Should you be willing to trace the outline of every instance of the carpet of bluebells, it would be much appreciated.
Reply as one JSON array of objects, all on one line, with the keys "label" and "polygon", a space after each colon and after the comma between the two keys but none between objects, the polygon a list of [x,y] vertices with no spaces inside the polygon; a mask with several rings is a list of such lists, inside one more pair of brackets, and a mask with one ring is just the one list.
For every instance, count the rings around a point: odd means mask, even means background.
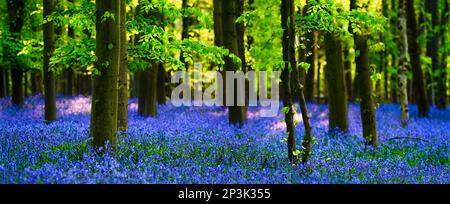
[{"label": "carpet of bluebells", "polygon": [[[91,148],[88,134],[90,119],[90,97],[59,98],[57,104],[59,120],[47,125],[43,122],[44,103],[42,96],[28,97],[23,108],[12,107],[10,98],[0,99],[0,183],[446,183],[450,183],[450,110],[439,110],[431,108],[430,117],[425,119],[416,118],[417,110],[415,106],[410,107],[412,118],[407,128],[402,128],[399,121],[399,105],[381,105],[377,111],[377,123],[381,147],[375,149],[364,145],[361,135],[361,124],[358,105],[352,103],[349,108],[350,130],[348,134],[328,134],[327,106],[323,104],[308,104],[315,141],[311,161],[307,164],[293,167],[287,160],[286,145],[282,140],[285,136],[285,124],[281,122],[283,115],[271,118],[260,117],[261,108],[250,108],[246,125],[242,129],[227,124],[227,110],[220,107],[175,107],[171,105],[158,106],[159,115],[154,118],[145,118],[137,115],[137,101],[134,99],[129,101],[129,132],[119,134],[119,145],[117,153],[100,156]],[[301,141],[303,130],[300,115],[295,115],[300,122],[297,128],[297,141]]]}]

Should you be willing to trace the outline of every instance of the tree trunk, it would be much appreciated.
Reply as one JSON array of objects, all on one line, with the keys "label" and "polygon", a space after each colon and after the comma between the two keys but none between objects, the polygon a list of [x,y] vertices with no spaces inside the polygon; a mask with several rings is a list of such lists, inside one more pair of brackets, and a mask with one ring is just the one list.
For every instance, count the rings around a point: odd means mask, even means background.
[{"label": "tree trunk", "polygon": [[157,98],[158,104],[166,104],[166,83],[167,75],[164,64],[163,62],[159,63],[158,67],[157,88]]},{"label": "tree trunk", "polygon": [[[51,122],[57,120],[56,101],[56,95],[55,76],[54,72],[50,71],[50,59],[53,54],[54,50],[54,26],[52,21],[50,21],[45,23],[43,28],[44,34],[44,78],[45,112],[45,122]],[[53,0],[44,0],[44,18],[52,14],[55,5]]]},{"label": "tree trunk", "polygon": [[36,71],[32,72],[30,77],[31,83],[31,94],[34,95],[40,92],[38,90],[39,83],[38,79],[39,75],[38,76],[39,72],[40,71]]},{"label": "tree trunk", "polygon": [[310,66],[306,77],[305,88],[305,97],[306,101],[313,101],[314,99],[314,79],[316,66],[315,65],[316,52],[315,39],[315,31],[311,31],[306,33],[306,43],[305,41],[307,51],[305,52],[307,53],[306,62],[311,65]]},{"label": "tree trunk", "polygon": [[[74,96],[75,78],[75,73],[73,68],[71,67],[66,70],[66,74],[67,74],[66,79],[66,81],[67,79],[65,88],[66,96]],[[70,26],[68,28],[68,37],[70,38],[74,38],[75,36],[74,28]],[[67,1],[73,3],[74,0],[69,0]]]},{"label": "tree trunk", "polygon": [[[239,58],[240,58],[242,62],[241,67],[244,72],[246,71],[246,67],[245,48],[245,37],[244,39],[245,31],[245,26],[243,22],[238,22],[240,23],[236,23],[236,27],[237,37],[238,48]],[[244,0],[237,0],[236,11],[236,18],[240,17],[243,14],[244,10]]]},{"label": "tree trunk", "polygon": [[28,97],[28,87],[29,83],[28,78],[28,72],[24,72],[24,76],[23,74],[24,80],[23,78],[24,82],[24,87],[23,85],[24,91],[24,97]]},{"label": "tree trunk", "polygon": [[[441,37],[438,31],[438,26],[440,26],[441,21],[441,17],[439,13],[438,5],[440,0],[427,0],[426,3],[426,9],[429,14],[431,14],[431,28],[428,32],[427,51],[427,56],[431,58],[432,62],[432,72],[430,77],[431,81],[435,81],[432,73],[436,73],[441,67],[441,60],[439,56],[439,48],[441,45]],[[429,92],[429,97],[431,104],[435,104],[435,95],[434,90],[435,92],[434,86],[431,86]]]},{"label": "tree trunk", "polygon": [[414,0],[406,0],[406,4],[408,28],[408,36],[409,52],[411,61],[411,65],[413,74],[413,86],[419,111],[419,117],[427,117],[429,109],[428,105],[428,101],[426,87],[426,83],[424,78],[424,74],[422,69],[420,60],[421,54],[421,48],[417,41],[419,33],[414,5]]},{"label": "tree trunk", "polygon": [[[8,21],[9,30],[12,36],[15,40],[19,41],[20,37],[20,32],[21,32],[24,20],[24,14],[25,0],[16,0],[14,1],[7,1]],[[13,58],[11,62],[11,68],[12,90],[12,99],[13,105],[22,106],[24,101],[23,96],[22,80],[23,72],[20,67],[16,58],[17,54],[17,51],[13,50],[12,51],[10,47],[6,47],[6,51],[11,58]]]},{"label": "tree trunk", "polygon": [[[222,23],[223,39],[224,47],[237,56],[239,56],[239,52],[237,34],[236,23],[236,7],[238,3],[238,0],[222,0],[222,9],[227,12],[223,13],[222,18]],[[230,106],[227,105],[229,110],[229,124],[237,124],[241,127],[246,120],[245,107],[237,105],[237,89],[238,89],[236,81],[234,83],[234,104]],[[237,71],[237,67],[231,58],[227,56],[225,59],[225,63],[224,70],[229,71]]]},{"label": "tree trunk", "polygon": [[320,88],[321,84],[321,64],[319,59],[317,63],[318,64],[317,69],[316,87],[316,93],[317,101],[320,101],[321,96],[321,92]]},{"label": "tree trunk", "polygon": [[[386,51],[382,51],[379,53],[380,61],[380,70],[383,74],[384,78],[383,77],[384,81],[383,87],[384,89],[383,95],[383,99],[385,102],[389,101],[389,87],[388,85],[389,81],[388,65],[388,52]],[[388,5],[387,0],[382,0],[382,13],[383,17],[388,18]],[[380,35],[380,41],[384,43],[385,41],[385,34],[381,32]]]},{"label": "tree trunk", "polygon": [[152,63],[152,67],[151,67],[144,71],[139,72],[139,77],[138,100],[138,113],[146,117],[152,117],[156,116],[157,112],[156,108],[157,102],[157,78],[158,70],[157,63]]},{"label": "tree trunk", "polygon": [[[96,46],[96,54],[97,58],[96,67],[99,71],[99,75],[94,75],[94,83],[92,101],[91,119],[90,134],[93,139],[93,145],[98,148],[104,146],[108,141],[115,150],[117,146],[117,132],[118,86],[118,81],[120,58],[120,18],[116,18],[120,15],[120,0],[96,0]],[[109,16],[106,20],[104,17],[105,13],[109,13],[117,17],[114,19]]]},{"label": "tree trunk", "polygon": [[119,78],[118,109],[118,119],[117,124],[119,131],[128,131],[128,71],[127,48],[127,43],[128,43],[126,31],[126,0],[120,0],[120,53],[119,74]]},{"label": "tree trunk", "polygon": [[355,58],[356,63],[357,79],[359,82],[359,93],[361,100],[360,109],[362,124],[363,132],[363,136],[375,149],[378,145],[378,141],[376,125],[376,117],[374,100],[373,99],[371,73],[372,75],[369,65],[369,53],[367,41],[368,41],[368,36],[361,36],[357,35],[355,38],[355,46],[356,50],[359,50],[360,55]]},{"label": "tree trunk", "polygon": [[7,73],[5,69],[1,68],[0,69],[0,98],[6,97],[7,95],[7,90],[6,92],[7,86],[6,84],[8,83],[7,78]]},{"label": "tree trunk", "polygon": [[291,82],[291,68],[294,69],[297,67],[295,52],[295,14],[294,16],[295,9],[293,0],[282,0],[281,7],[281,23],[283,31],[282,46],[283,44],[283,53],[284,67],[281,74],[281,81],[284,90],[283,99],[285,117],[285,121],[287,128],[287,139],[288,157],[291,163],[296,163],[296,156],[294,153],[296,149],[295,140],[295,126],[293,118],[294,112],[292,104],[292,96],[291,85],[297,86],[299,98],[299,102],[305,128],[305,135],[302,144],[303,149],[302,154],[302,162],[306,163],[309,158],[311,150],[311,139],[312,141],[311,127],[308,116],[306,105],[306,101],[303,92],[303,87],[300,81],[296,84]]},{"label": "tree trunk", "polygon": [[138,89],[137,87],[138,105],[138,114],[140,115],[144,115],[146,103],[145,89],[147,88],[146,86],[148,79],[149,78],[145,77],[144,71],[137,71],[136,74]]},{"label": "tree trunk", "polygon": [[[350,49],[351,47],[347,45],[347,46],[344,51],[344,57],[345,77],[345,81],[348,100],[353,102],[355,99],[355,97],[353,93],[353,92],[357,90],[353,90],[352,74],[351,69],[352,65],[352,61],[350,58]],[[354,10],[357,9],[356,6],[356,0],[350,0],[350,10]],[[351,24],[352,23],[349,23],[348,28],[349,33],[352,33],[353,35],[353,30]]]},{"label": "tree trunk", "polygon": [[407,56],[408,50],[407,22],[406,17],[405,4],[405,0],[399,0],[399,17],[398,28],[400,36],[399,39],[399,44],[400,56],[398,76],[398,86],[399,96],[401,111],[401,122],[404,127],[408,124],[409,119],[408,96],[408,88],[407,84],[408,82],[406,74],[408,70],[408,64],[409,64]]},{"label": "tree trunk", "polygon": [[[441,54],[441,66],[437,68],[439,68],[439,74],[437,77],[437,86],[436,103],[437,107],[441,109],[445,109],[447,105],[447,69],[448,65],[447,62],[448,50],[444,47],[440,49],[442,49]],[[444,8],[443,12],[442,10],[441,24],[443,28],[439,34],[436,33],[436,36],[438,36],[442,37],[442,41],[441,45],[447,45],[450,41],[450,40],[446,34],[449,30],[449,28],[445,26],[448,25],[449,19],[450,18],[448,14],[450,12],[450,8],[449,1],[445,1]]]},{"label": "tree trunk", "polygon": [[342,45],[339,37],[335,34],[330,33],[325,35],[326,53],[327,64],[326,69],[326,73],[328,92],[329,120],[329,126],[331,130],[338,128],[343,131],[348,131],[348,118],[347,114],[348,110],[347,103],[347,95],[344,77],[344,68],[342,52]]},{"label": "tree trunk", "polygon": [[24,102],[23,89],[22,85],[23,77],[23,72],[21,69],[17,68],[13,68],[11,71],[12,79],[12,99],[13,105],[20,106],[22,106]]},{"label": "tree trunk", "polygon": [[[182,19],[182,40],[190,38],[189,37],[189,36],[190,18],[190,16],[184,16],[187,14],[185,13]],[[186,61],[184,56],[184,52],[182,51],[181,50],[180,56],[180,60],[185,66],[186,71],[188,69],[188,65]],[[182,9],[186,9],[185,10],[189,8],[188,1],[189,0],[182,0]]]},{"label": "tree trunk", "polygon": [[222,0],[213,0],[213,4],[214,10],[213,14],[214,22],[214,44],[217,46],[223,46],[223,37],[222,18]]},{"label": "tree trunk", "polygon": [[293,163],[295,162],[295,157],[293,153],[296,149],[295,138],[295,127],[293,119],[294,111],[292,105],[291,78],[291,67],[290,63],[292,58],[295,58],[295,56],[290,56],[291,52],[290,43],[290,37],[291,31],[289,23],[291,8],[290,10],[292,0],[282,0],[281,7],[281,23],[283,31],[282,46],[283,44],[283,55],[284,67],[281,74],[281,81],[284,92],[283,97],[283,103],[285,111],[284,110],[285,117],[287,141],[288,155],[289,160]]}]

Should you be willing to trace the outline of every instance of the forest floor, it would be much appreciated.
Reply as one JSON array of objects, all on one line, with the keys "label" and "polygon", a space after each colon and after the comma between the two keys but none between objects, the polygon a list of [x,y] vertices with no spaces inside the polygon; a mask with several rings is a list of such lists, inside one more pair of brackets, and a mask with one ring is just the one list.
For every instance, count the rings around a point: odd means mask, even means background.
[{"label": "forest floor", "polygon": [[[100,158],[89,145],[90,97],[58,98],[57,104],[59,120],[47,126],[43,121],[44,101],[42,96],[28,97],[25,105],[20,109],[11,106],[10,98],[0,99],[0,183],[450,183],[450,110],[439,110],[431,108],[430,117],[425,119],[416,118],[417,110],[415,106],[410,107],[412,118],[408,127],[402,128],[400,124],[399,105],[381,105],[377,111],[377,123],[381,147],[376,150],[365,146],[361,137],[361,124],[358,105],[352,103],[349,108],[350,131],[346,134],[329,135],[328,131],[327,104],[308,104],[314,136],[317,142],[314,146],[311,161],[307,164],[293,167],[287,162],[286,143],[282,142],[285,135],[285,124],[281,122],[283,115],[271,118],[261,118],[259,108],[250,108],[248,116],[249,120],[242,129],[228,125],[226,109],[214,107],[175,107],[171,105],[158,106],[158,116],[154,118],[144,118],[137,115],[137,102],[134,98],[129,104],[129,132],[119,135],[119,147],[115,155],[107,154]],[[299,145],[303,134],[301,118],[298,114],[295,118],[301,122],[297,127],[297,142]]]}]

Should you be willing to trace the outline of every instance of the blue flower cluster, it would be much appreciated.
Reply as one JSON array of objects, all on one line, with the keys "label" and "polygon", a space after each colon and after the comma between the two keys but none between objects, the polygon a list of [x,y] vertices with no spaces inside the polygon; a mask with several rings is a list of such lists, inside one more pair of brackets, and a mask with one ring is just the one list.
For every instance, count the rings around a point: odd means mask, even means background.
[{"label": "blue flower cluster", "polygon": [[[285,124],[281,122],[283,115],[271,118],[260,117],[261,108],[249,108],[248,121],[242,129],[228,125],[226,109],[218,107],[175,107],[171,105],[158,106],[159,115],[154,118],[144,118],[137,115],[137,103],[135,99],[129,101],[129,132],[119,134],[119,147],[117,153],[100,156],[95,153],[89,144],[90,97],[59,98],[57,104],[59,118],[57,122],[47,125],[43,121],[44,102],[42,96],[34,96],[27,99],[25,105],[20,109],[12,106],[9,98],[0,99],[0,183],[450,183],[450,148],[449,144],[450,110],[431,109],[430,117],[425,119],[413,118],[407,128],[401,128],[398,105],[381,105],[377,111],[377,123],[381,147],[377,149],[365,146],[361,137],[361,124],[358,105],[352,103],[349,108],[350,133],[329,135],[328,131],[327,106],[322,104],[308,104],[315,141],[311,161],[307,164],[293,167],[287,160],[286,143],[282,142],[285,135]],[[297,140],[299,145],[304,132],[300,115],[294,117],[301,122],[297,127]],[[411,115],[416,115],[417,107],[411,107]]]}]

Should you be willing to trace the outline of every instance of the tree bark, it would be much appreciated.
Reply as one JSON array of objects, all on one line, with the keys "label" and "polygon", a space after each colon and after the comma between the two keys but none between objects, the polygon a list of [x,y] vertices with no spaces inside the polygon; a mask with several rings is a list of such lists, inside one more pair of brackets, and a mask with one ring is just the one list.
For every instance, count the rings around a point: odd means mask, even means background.
[{"label": "tree bark", "polygon": [[214,44],[217,46],[223,46],[223,37],[222,18],[222,0],[213,0],[213,6],[214,10],[213,14],[214,24]]},{"label": "tree bark", "polygon": [[368,41],[368,36],[361,36],[357,35],[355,38],[355,46],[356,50],[359,50],[360,55],[355,58],[356,63],[357,79],[359,82],[359,93],[361,100],[360,109],[362,124],[363,132],[363,136],[375,149],[378,145],[378,139],[376,125],[376,119],[375,106],[374,101],[372,96],[373,92],[372,93],[373,87],[371,77],[372,74],[369,65],[369,53],[367,41]]},{"label": "tree bark", "polygon": [[[239,52],[237,35],[236,22],[236,7],[238,3],[238,0],[222,0],[222,8],[224,12],[222,16],[222,31],[223,41],[224,47],[237,56],[239,56]],[[229,112],[229,124],[237,124],[240,126],[242,126],[246,119],[245,108],[244,106],[238,106],[237,101],[237,84],[235,80],[234,93],[234,105],[228,106]],[[224,70],[229,71],[237,71],[237,67],[233,61],[230,57],[226,56]]]},{"label": "tree bark", "polygon": [[420,60],[421,54],[421,48],[417,41],[419,33],[414,5],[414,0],[406,0],[406,4],[408,28],[408,36],[409,52],[411,63],[412,70],[413,74],[413,86],[419,111],[419,117],[427,117],[429,109],[428,105],[428,101],[426,87],[426,83],[424,78],[424,74],[422,69]]},{"label": "tree bark", "polygon": [[344,77],[344,68],[342,50],[342,45],[338,35],[331,33],[327,33],[329,34],[325,34],[326,54],[327,64],[325,74],[326,74],[328,91],[329,120],[329,126],[331,130],[338,128],[342,131],[348,131],[348,118],[347,95],[345,82]]},{"label": "tree bark", "polygon": [[[50,59],[53,54],[54,50],[54,26],[52,20],[44,24],[43,32],[44,38],[44,85],[45,107],[45,122],[51,122],[57,120],[56,101],[56,95],[55,76],[54,72],[50,71]],[[55,5],[53,0],[44,0],[44,19],[51,15],[54,9]]]},{"label": "tree bark", "polygon": [[24,102],[23,89],[22,85],[23,77],[23,72],[21,69],[17,68],[13,68],[11,71],[12,81],[12,99],[13,105],[20,106],[22,106]]},{"label": "tree bark", "polygon": [[401,111],[401,122],[404,127],[408,124],[409,119],[408,96],[408,88],[407,84],[408,82],[406,74],[408,70],[408,64],[409,64],[407,56],[408,50],[407,22],[406,17],[405,4],[405,0],[399,0],[399,17],[398,28],[400,36],[399,39],[399,44],[400,56],[398,76],[398,86],[399,96]]},{"label": "tree bark", "polygon": [[118,119],[117,124],[119,131],[123,132],[128,130],[128,68],[127,51],[127,47],[128,39],[127,41],[126,22],[126,0],[120,0],[120,52],[119,75],[119,79],[118,108]]},{"label": "tree bark", "polygon": [[6,90],[7,86],[6,84],[8,83],[7,78],[7,73],[5,69],[1,68],[0,69],[0,98],[6,97],[7,95],[6,96],[7,91]]},{"label": "tree bark", "polygon": [[[310,68],[309,69],[306,77],[305,88],[305,97],[306,101],[313,101],[314,99],[314,84],[315,68],[316,70],[315,63],[316,54],[315,37],[315,31],[311,31],[306,33],[306,39],[307,39],[305,43],[306,45],[306,52],[307,54],[306,59],[306,63],[310,64]],[[304,8],[307,10],[308,8],[309,7]]]},{"label": "tree bark", "polygon": [[[355,94],[352,93],[357,90],[353,90],[352,74],[351,69],[352,65],[352,61],[350,58],[350,49],[351,47],[347,45],[347,46],[344,51],[344,57],[345,77],[345,81],[348,100],[353,102],[355,99]],[[350,0],[350,10],[352,10],[357,9],[356,4],[356,0]],[[349,23],[348,28],[349,33],[352,33],[353,35],[353,30],[351,24],[352,23]]]},{"label": "tree bark", "polygon": [[41,80],[41,75],[40,71],[35,71],[31,73],[31,91],[33,95],[37,94],[42,92],[42,83],[41,85],[42,78]]},{"label": "tree bark", "polygon": [[[25,0],[17,0],[13,1],[12,0],[8,1],[7,0],[8,21],[9,30],[12,36],[11,37],[18,41],[19,41],[22,28],[24,20],[24,14]],[[11,69],[12,91],[12,99],[13,105],[22,106],[24,101],[23,96],[22,79],[23,81],[23,72],[18,63],[18,60],[16,59],[17,51],[11,50],[10,47],[6,47],[6,51],[11,58],[12,58],[11,63]]]},{"label": "tree bark", "polygon": [[[189,37],[190,18],[190,16],[183,16],[182,21],[182,40],[190,38]],[[184,52],[182,51],[181,50],[180,56],[180,60],[185,66],[186,71],[188,69],[188,65],[186,61],[184,56]],[[182,8],[185,10],[189,8],[188,1],[189,0],[182,0]]]},{"label": "tree bark", "polygon": [[285,117],[285,121],[287,128],[287,141],[288,157],[291,163],[296,163],[296,156],[294,153],[296,149],[295,138],[295,126],[293,118],[294,114],[293,105],[291,84],[292,85],[297,87],[299,98],[299,102],[305,128],[305,134],[302,143],[302,162],[306,163],[309,158],[311,150],[311,143],[312,139],[311,126],[309,122],[308,114],[306,106],[306,101],[303,92],[303,87],[300,81],[296,84],[291,82],[291,70],[295,69],[297,66],[295,51],[295,14],[294,0],[282,0],[280,12],[281,12],[281,24],[283,31],[282,46],[283,44],[283,53],[284,67],[281,74],[281,82],[284,90],[283,101]]},{"label": "tree bark", "polygon": [[28,78],[28,72],[24,72],[24,76],[23,74],[24,80],[23,78],[24,82],[24,87],[23,85],[24,91],[24,97],[28,97],[28,87],[29,83]]},{"label": "tree bark", "polygon": [[[438,67],[439,71],[439,75],[437,77],[437,86],[436,103],[437,107],[441,109],[445,109],[447,105],[447,79],[448,75],[447,70],[448,65],[447,63],[448,49],[447,51],[445,47],[442,48],[441,57],[441,65],[442,66]],[[450,12],[450,8],[449,1],[445,1],[444,8],[441,19],[441,24],[444,27],[439,34],[435,34],[442,37],[442,41],[441,45],[445,45],[450,42],[450,40],[446,34],[449,30],[449,28],[445,26],[448,25],[449,19],[450,18],[448,14]]]},{"label": "tree bark", "polygon": [[[75,73],[73,68],[71,67],[66,70],[66,77],[65,92],[66,96],[73,96],[75,95],[74,91],[75,85]],[[74,28],[70,26],[68,26],[68,37],[71,38],[75,38],[75,35]],[[75,1],[73,0],[69,0],[67,1],[72,3]]]},{"label": "tree bark", "polygon": [[[108,141],[113,149],[117,148],[117,132],[118,86],[118,81],[120,58],[120,0],[96,0],[96,46],[96,54],[97,58],[96,67],[99,71],[99,75],[94,75],[94,83],[92,101],[90,134],[93,139],[93,145],[98,148],[104,146]],[[114,19],[105,15],[107,13],[114,15]]]},{"label": "tree bark", "polygon": [[163,63],[159,63],[158,67],[157,88],[158,86],[157,93],[157,98],[158,104],[166,104],[166,83],[167,75],[164,64]]},{"label": "tree bark", "polygon": [[148,117],[148,116],[152,117],[156,116],[157,112],[156,108],[157,102],[157,78],[158,70],[157,63],[152,63],[152,67],[149,68],[141,73],[139,82],[140,82],[139,92],[141,97],[141,101],[140,104],[143,108],[139,107],[139,112],[144,116]]},{"label": "tree bark", "polygon": [[282,46],[283,44],[283,55],[284,67],[281,73],[281,81],[284,92],[283,97],[283,101],[284,109],[288,109],[283,113],[285,113],[285,117],[287,141],[288,157],[291,163],[295,163],[295,157],[293,153],[296,149],[295,138],[295,127],[293,119],[294,111],[292,105],[291,76],[291,69],[293,69],[290,64],[292,58],[295,58],[295,56],[290,56],[291,52],[290,43],[290,34],[291,34],[289,22],[291,9],[290,8],[292,0],[282,0],[281,7],[281,23],[283,31]]},{"label": "tree bark", "polygon": [[[437,30],[441,23],[441,17],[439,13],[438,5],[440,0],[427,0],[426,3],[426,9],[429,14],[431,14],[431,28],[428,32],[427,51],[427,56],[431,58],[432,62],[432,73],[436,73],[441,67],[441,59],[439,56],[439,48],[441,45],[441,38],[440,34]],[[436,96],[434,92],[435,90],[433,86],[431,86],[429,92],[430,96],[429,96],[431,104],[435,104],[435,96]],[[430,76],[431,80],[434,81],[434,77]]]}]

